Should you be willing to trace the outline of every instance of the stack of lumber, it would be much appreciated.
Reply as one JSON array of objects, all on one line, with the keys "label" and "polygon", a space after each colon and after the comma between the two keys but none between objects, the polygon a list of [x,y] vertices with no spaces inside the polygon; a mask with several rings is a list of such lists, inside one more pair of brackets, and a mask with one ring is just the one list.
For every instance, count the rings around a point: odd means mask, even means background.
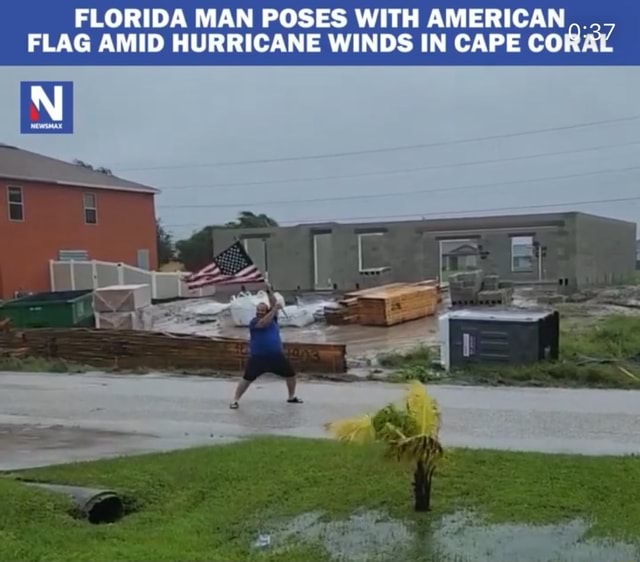
[{"label": "stack of lumber", "polygon": [[359,298],[359,321],[361,325],[370,326],[391,326],[432,315],[436,313],[438,306],[438,292],[436,287],[430,286],[411,285],[403,287],[384,288],[378,291]]},{"label": "stack of lumber", "polygon": [[401,283],[393,283],[377,287],[360,290],[347,293],[333,306],[325,307],[324,312],[325,321],[330,325],[336,325],[359,324],[359,298],[366,295],[386,287],[387,288],[406,285]]},{"label": "stack of lumber", "polygon": [[[129,369],[148,369],[231,372],[243,370],[248,355],[247,342],[243,340],[227,338],[214,339],[201,336],[172,334],[127,330],[100,330],[76,328],[72,329],[38,329],[0,333],[0,348],[11,350],[25,349],[33,357],[53,358],[98,368]],[[346,346],[330,344],[284,343],[284,350],[295,368],[301,372],[342,374],[346,372]]]},{"label": "stack of lumber", "polygon": [[381,286],[348,293],[333,307],[325,307],[325,318],[327,323],[333,325],[354,324],[378,326],[389,326],[435,314],[440,299],[439,288],[436,281],[430,280],[417,283],[393,283]]}]

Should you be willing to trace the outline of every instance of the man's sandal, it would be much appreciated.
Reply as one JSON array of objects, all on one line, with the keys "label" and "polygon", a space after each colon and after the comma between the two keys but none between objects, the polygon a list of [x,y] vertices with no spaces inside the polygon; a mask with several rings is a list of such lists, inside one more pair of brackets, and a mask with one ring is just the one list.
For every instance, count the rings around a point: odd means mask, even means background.
[{"label": "man's sandal", "polygon": [[302,404],[303,402],[303,400],[297,397],[292,398],[287,400],[288,403],[297,404]]},{"label": "man's sandal", "polygon": [[235,401],[230,404],[230,409],[238,409],[239,407],[239,403],[236,401]]}]

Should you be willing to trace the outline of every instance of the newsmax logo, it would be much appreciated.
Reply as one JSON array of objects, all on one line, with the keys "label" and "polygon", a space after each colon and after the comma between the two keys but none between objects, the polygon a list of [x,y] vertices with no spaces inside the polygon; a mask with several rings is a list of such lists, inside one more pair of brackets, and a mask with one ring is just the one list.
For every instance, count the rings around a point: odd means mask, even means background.
[{"label": "newsmax logo", "polygon": [[20,129],[22,134],[73,134],[73,82],[21,82],[20,97]]}]

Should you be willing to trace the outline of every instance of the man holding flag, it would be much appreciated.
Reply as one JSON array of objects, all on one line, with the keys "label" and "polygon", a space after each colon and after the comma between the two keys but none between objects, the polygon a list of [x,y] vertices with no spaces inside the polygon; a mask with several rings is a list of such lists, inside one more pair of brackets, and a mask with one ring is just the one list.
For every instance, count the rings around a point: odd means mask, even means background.
[{"label": "man holding flag", "polygon": [[271,373],[285,378],[288,391],[288,403],[299,404],[303,402],[296,394],[297,377],[295,372],[283,351],[278,322],[278,311],[280,307],[270,286],[266,285],[269,298],[269,305],[262,303],[258,304],[255,317],[249,324],[250,333],[249,358],[246,365],[243,379],[238,383],[233,400],[230,405],[230,409],[238,409],[241,398],[253,381],[263,374]]},{"label": "man holding flag", "polygon": [[[269,298],[269,305],[262,303],[257,306],[255,318],[250,322],[250,351],[243,378],[238,385],[230,409],[237,409],[241,398],[252,382],[264,373],[272,373],[285,378],[288,391],[288,403],[301,404],[302,400],[297,397],[295,393],[297,382],[296,374],[283,351],[278,322],[278,312],[279,306],[271,287],[268,283],[267,290]],[[241,243],[237,242],[213,259],[213,263],[187,278],[186,283],[190,290],[216,285],[242,284],[264,282],[264,277],[253,263]]]}]

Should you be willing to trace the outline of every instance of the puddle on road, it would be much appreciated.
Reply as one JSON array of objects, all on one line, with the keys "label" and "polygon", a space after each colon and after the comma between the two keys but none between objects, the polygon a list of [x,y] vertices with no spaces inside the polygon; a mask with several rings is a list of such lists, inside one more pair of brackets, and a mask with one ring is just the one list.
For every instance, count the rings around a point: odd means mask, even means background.
[{"label": "puddle on road", "polygon": [[589,525],[585,521],[575,520],[564,524],[541,526],[518,524],[483,525],[467,513],[459,513],[445,517],[434,523],[431,529],[418,529],[412,524],[390,518],[381,512],[369,511],[355,514],[347,519],[327,521],[320,512],[302,514],[271,533],[271,548],[282,551],[295,542],[321,545],[333,560],[343,562],[381,562],[402,559],[429,562],[559,562],[620,562],[638,560],[640,552],[636,545],[585,538]]}]

